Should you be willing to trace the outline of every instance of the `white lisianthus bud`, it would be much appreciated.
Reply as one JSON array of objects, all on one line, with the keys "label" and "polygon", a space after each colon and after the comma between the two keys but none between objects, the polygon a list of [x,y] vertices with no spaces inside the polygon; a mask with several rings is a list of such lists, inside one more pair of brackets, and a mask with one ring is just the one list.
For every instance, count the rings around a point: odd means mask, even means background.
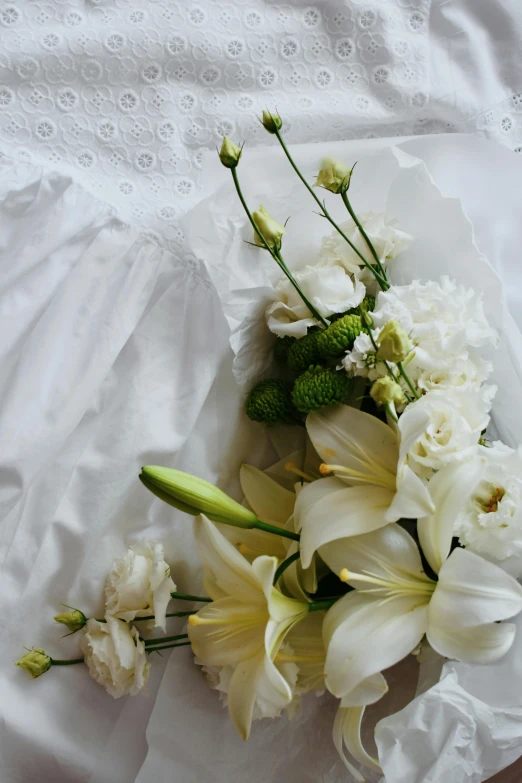
[{"label": "white lisianthus bud", "polygon": [[403,361],[408,355],[412,349],[412,344],[407,334],[397,321],[391,320],[385,325],[380,333],[378,356],[387,361],[397,363]]},{"label": "white lisianthus bud", "polygon": [[389,376],[385,376],[376,380],[373,384],[370,390],[370,395],[375,402],[379,405],[390,405],[388,404],[401,405],[406,403],[406,398],[400,385]]},{"label": "white lisianthus bud", "polygon": [[258,521],[255,514],[232,499],[224,492],[205,480],[181,471],[157,466],[144,466],[140,478],[143,484],[150,490],[164,501],[185,512],[197,516],[202,513],[214,521],[234,526],[246,528],[253,528]]},{"label": "white lisianthus bud", "polygon": [[72,609],[71,611],[63,613],[57,614],[54,618],[55,621],[66,626],[71,633],[74,633],[82,629],[87,622],[87,619],[83,613],[77,609]]},{"label": "white lisianthus bud", "polygon": [[322,163],[322,167],[317,176],[314,187],[322,187],[335,194],[339,194],[347,191],[349,187],[352,169],[339,161],[332,158],[325,158]]},{"label": "white lisianthus bud", "polygon": [[[252,216],[257,228],[269,246],[270,247],[279,250],[281,246],[282,235],[285,233],[285,228],[276,221],[269,213],[263,205],[260,205],[259,209],[253,212]],[[256,230],[254,237],[255,243],[260,246],[265,247],[259,235]]]},{"label": "white lisianthus bud", "polygon": [[282,119],[278,114],[274,114],[266,110],[263,110],[262,121],[263,126],[269,133],[273,134],[282,127]]},{"label": "white lisianthus bud", "polygon": [[52,659],[47,655],[43,649],[36,648],[30,651],[19,660],[15,664],[21,667],[28,671],[32,678],[37,678],[50,669],[52,664]]},{"label": "white lisianthus bud", "polygon": [[228,168],[234,168],[238,165],[242,152],[241,148],[225,136],[222,143],[221,149],[219,153],[220,160],[223,165]]},{"label": "white lisianthus bud", "polygon": [[146,685],[150,670],[150,665],[147,661],[144,643],[140,640],[138,631],[125,622],[107,615],[105,624],[93,619],[88,620],[85,634],[80,644],[89,673],[99,684],[103,685],[114,699],[128,694],[135,695]]}]

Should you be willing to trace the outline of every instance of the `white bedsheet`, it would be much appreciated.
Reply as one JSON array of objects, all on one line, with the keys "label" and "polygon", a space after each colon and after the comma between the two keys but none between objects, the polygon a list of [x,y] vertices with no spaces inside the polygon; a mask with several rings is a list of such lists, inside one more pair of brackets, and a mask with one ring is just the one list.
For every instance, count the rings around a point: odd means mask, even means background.
[{"label": "white bedsheet", "polygon": [[[0,1],[0,285],[0,405],[1,689],[0,778],[3,783],[24,783],[28,780],[112,783],[134,781],[147,752],[144,732],[165,661],[157,660],[148,695],[113,703],[78,666],[54,671],[32,683],[12,665],[24,645],[41,645],[57,657],[75,654],[76,637],[61,642],[51,619],[62,601],[99,613],[102,583],[111,559],[140,535],[161,538],[182,587],[190,590],[196,575],[179,559],[173,529],[191,551],[187,524],[144,492],[135,477],[142,462],[183,462],[185,469],[224,477],[225,464],[212,464],[204,446],[208,439],[226,438],[220,427],[239,403],[219,391],[229,369],[226,327],[208,280],[184,249],[178,221],[204,190],[201,156],[225,132],[257,144],[267,140],[251,117],[266,105],[276,105],[289,121],[288,139],[301,141],[469,130],[522,150],[522,72],[519,59],[522,11],[518,0],[400,0],[293,2],[143,2],[139,0],[50,0],[46,3]],[[501,232],[486,253],[501,266],[516,262],[516,249],[505,256]]]}]

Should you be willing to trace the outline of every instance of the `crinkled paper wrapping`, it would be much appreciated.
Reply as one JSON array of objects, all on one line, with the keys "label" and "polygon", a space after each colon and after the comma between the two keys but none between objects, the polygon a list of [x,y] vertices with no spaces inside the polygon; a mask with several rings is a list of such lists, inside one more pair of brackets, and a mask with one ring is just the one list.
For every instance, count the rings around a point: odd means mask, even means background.
[{"label": "crinkled paper wrapping", "polygon": [[[400,228],[415,236],[410,248],[394,261],[390,269],[393,282],[404,284],[415,278],[425,281],[446,274],[483,294],[486,314],[501,336],[494,358],[494,381],[499,388],[494,408],[494,428],[510,446],[522,441],[521,378],[522,337],[504,303],[501,280],[476,245],[472,226],[456,196],[466,192],[466,180],[448,176],[448,159],[455,165],[477,140],[457,137],[450,143],[434,138],[376,151],[370,145],[350,142],[310,147],[295,153],[308,177],[317,169],[322,155],[334,153],[350,163],[359,158],[350,196],[356,211],[384,211],[397,218]],[[387,673],[391,692],[371,711],[364,731],[367,743],[372,743],[376,719],[375,737],[386,783],[480,783],[515,760],[522,751],[522,620],[518,620],[519,631],[512,650],[502,661],[487,667],[461,664],[430,659],[419,668],[412,656]],[[149,754],[137,782],[170,780],[172,772],[185,783],[243,781],[254,783],[335,783],[350,778],[333,750],[331,731],[336,704],[330,695],[305,697],[302,712],[296,719],[257,722],[247,745],[240,741],[214,693],[210,691],[187,651],[182,662],[171,659],[148,730]],[[237,400],[270,368],[270,352],[273,340],[265,325],[264,311],[279,273],[269,255],[244,243],[252,235],[230,181],[218,172],[216,191],[190,213],[186,226],[192,249],[205,263],[218,292],[230,331]],[[254,209],[262,202],[280,222],[290,216],[283,251],[292,269],[315,260],[328,224],[313,214],[314,204],[277,150],[259,151],[244,155],[239,170],[248,202]],[[445,190],[454,197],[443,196],[421,160],[403,150],[415,148],[434,162],[439,144],[445,155]],[[498,224],[492,216],[491,226],[478,226],[482,246],[497,247],[491,237]],[[472,171],[485,164],[483,141],[466,165]],[[341,201],[326,193],[327,206],[335,217],[345,219]],[[381,776],[363,771],[368,781],[377,782]],[[511,231],[519,228],[512,220]],[[506,225],[502,226],[505,246]]]}]

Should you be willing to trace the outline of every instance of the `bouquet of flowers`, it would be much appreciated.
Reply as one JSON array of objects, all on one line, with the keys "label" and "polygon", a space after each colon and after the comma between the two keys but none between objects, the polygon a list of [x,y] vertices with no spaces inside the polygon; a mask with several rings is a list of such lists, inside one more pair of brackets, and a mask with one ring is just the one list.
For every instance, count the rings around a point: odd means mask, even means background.
[{"label": "bouquet of flowers", "polygon": [[[273,284],[263,320],[252,314],[247,328],[263,334],[264,356],[250,364],[262,375],[246,392],[246,414],[280,443],[288,442],[284,457],[265,470],[244,463],[239,476],[244,499],[241,503],[204,479],[169,467],[146,466],[140,476],[143,485],[164,502],[195,518],[195,537],[204,570],[202,595],[178,592],[159,542],[143,542],[115,562],[105,584],[105,617],[93,620],[74,607],[54,618],[72,633],[82,630],[81,659],[55,660],[40,649],[30,650],[18,663],[36,677],[57,665],[86,662],[92,676],[114,697],[140,692],[148,678],[151,652],[189,645],[211,688],[218,691],[240,736],[248,740],[254,719],[295,715],[305,694],[328,691],[339,701],[332,739],[349,773],[362,782],[361,766],[382,773],[378,758],[364,747],[360,733],[365,709],[380,700],[388,690],[385,671],[406,657],[434,655],[481,666],[498,661],[513,645],[517,626],[508,621],[522,611],[522,588],[517,580],[522,552],[522,450],[508,447],[487,430],[496,387],[490,382],[498,336],[486,317],[481,294],[445,275],[430,281],[395,282],[394,268],[413,237],[385,214],[355,213],[349,194],[357,180],[357,170],[333,159],[325,160],[313,186],[305,178],[285,144],[281,117],[264,111],[262,125],[276,140],[328,227],[316,262],[297,269],[283,254],[284,238],[293,229],[272,217],[264,205],[251,212],[238,178],[243,149],[225,138],[218,157],[229,172],[251,227],[249,241],[276,264],[281,276]],[[155,627],[164,631],[169,617],[185,618],[186,631],[174,635],[148,636]],[[327,207],[318,187],[335,195],[345,213],[341,219]],[[171,597],[191,608],[167,612]]]}]

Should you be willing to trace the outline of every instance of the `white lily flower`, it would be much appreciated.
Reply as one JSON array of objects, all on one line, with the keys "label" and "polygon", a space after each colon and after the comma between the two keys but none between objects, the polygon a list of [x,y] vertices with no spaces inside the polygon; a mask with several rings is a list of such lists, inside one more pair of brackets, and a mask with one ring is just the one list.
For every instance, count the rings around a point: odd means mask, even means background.
[{"label": "white lily flower", "polygon": [[301,530],[301,558],[304,569],[310,565],[314,552],[329,542],[371,532],[401,518],[417,518],[431,513],[434,508],[428,488],[407,465],[406,458],[412,445],[424,433],[427,417],[420,414],[406,437],[399,440],[398,433],[375,417],[348,406],[337,406],[308,415],[307,429],[314,447],[324,461],[323,471],[335,474],[319,480],[303,488],[296,503],[297,528]]},{"label": "white lily flower", "polygon": [[278,563],[276,558],[264,556],[257,558],[251,565],[205,516],[196,520],[196,541],[205,569],[204,584],[209,596],[214,601],[189,618],[188,632],[194,654],[208,666],[235,666],[228,688],[228,709],[235,726],[244,739],[248,739],[255,703],[260,702],[274,711],[280,710],[292,701],[293,695],[292,689],[275,664],[274,660],[289,630],[309,613],[308,604],[282,595],[272,584]]},{"label": "white lily flower", "polygon": [[350,694],[367,678],[397,663],[414,649],[425,634],[430,644],[440,655],[470,663],[485,664],[501,658],[511,648],[516,628],[515,624],[498,622],[516,616],[522,609],[522,586],[499,567],[464,549],[456,549],[445,560],[446,536],[438,533],[437,524],[446,525],[446,513],[430,522],[433,558],[431,564],[442,561],[436,582],[424,573],[418,548],[411,536],[399,525],[392,524],[368,534],[339,541],[321,548],[320,554],[331,569],[356,588],[337,602],[328,612],[323,625],[324,640],[327,647],[326,684],[330,691],[341,698]]}]

